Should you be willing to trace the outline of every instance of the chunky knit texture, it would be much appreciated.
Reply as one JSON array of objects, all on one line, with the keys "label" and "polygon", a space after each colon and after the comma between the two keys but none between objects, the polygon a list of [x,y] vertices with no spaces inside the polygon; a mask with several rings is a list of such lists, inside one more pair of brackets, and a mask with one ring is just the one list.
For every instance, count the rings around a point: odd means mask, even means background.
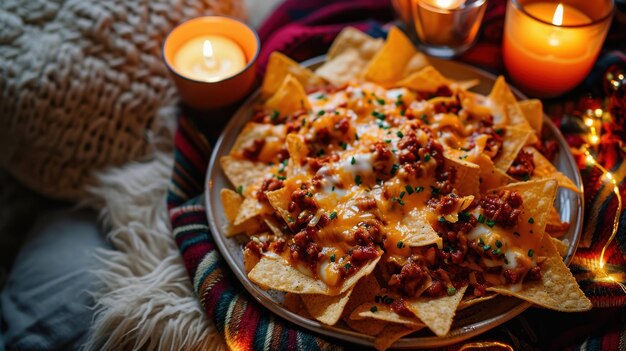
[{"label": "chunky knit texture", "polygon": [[161,45],[166,34],[177,24],[186,19],[204,14],[221,14],[236,17],[244,16],[243,0],[112,0],[96,1],[74,0],[1,0],[0,5],[0,165],[29,187],[45,195],[61,199],[76,200],[84,195],[85,184],[90,184],[92,171],[141,159],[152,154],[155,148],[155,116],[176,104],[177,95],[161,57]]}]

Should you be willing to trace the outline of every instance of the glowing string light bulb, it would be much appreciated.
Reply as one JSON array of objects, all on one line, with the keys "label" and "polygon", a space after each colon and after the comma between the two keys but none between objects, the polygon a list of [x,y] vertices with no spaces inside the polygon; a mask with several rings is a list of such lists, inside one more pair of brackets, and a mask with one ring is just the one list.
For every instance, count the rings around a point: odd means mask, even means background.
[{"label": "glowing string light bulb", "polygon": [[609,275],[604,268],[606,263],[605,256],[606,251],[615,238],[618,231],[620,215],[622,211],[622,201],[621,194],[614,175],[600,164],[598,163],[589,150],[590,143],[594,147],[598,145],[600,140],[599,129],[595,127],[595,122],[593,118],[600,119],[604,114],[603,109],[596,109],[592,111],[590,109],[584,119],[584,124],[588,127],[589,131],[588,139],[589,143],[582,146],[582,150],[585,155],[585,159],[588,165],[599,169],[603,175],[601,181],[608,181],[612,186],[612,190],[617,200],[617,206],[613,223],[612,233],[602,248],[599,260],[599,269],[595,270],[598,277],[602,280],[617,284],[626,295],[626,286],[612,276]]}]

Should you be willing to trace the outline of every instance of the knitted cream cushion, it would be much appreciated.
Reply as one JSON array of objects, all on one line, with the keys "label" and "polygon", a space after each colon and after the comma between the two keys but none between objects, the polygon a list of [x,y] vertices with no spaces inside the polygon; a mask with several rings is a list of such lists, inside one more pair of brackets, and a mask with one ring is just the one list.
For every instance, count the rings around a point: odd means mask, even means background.
[{"label": "knitted cream cushion", "polygon": [[219,14],[237,17],[244,16],[243,0],[0,0],[0,164],[26,185],[45,195],[61,199],[74,200],[80,199],[93,171],[144,157],[154,149],[155,117],[171,109],[177,102],[177,95],[161,57],[161,48],[165,35],[176,25],[186,19],[204,14]]}]

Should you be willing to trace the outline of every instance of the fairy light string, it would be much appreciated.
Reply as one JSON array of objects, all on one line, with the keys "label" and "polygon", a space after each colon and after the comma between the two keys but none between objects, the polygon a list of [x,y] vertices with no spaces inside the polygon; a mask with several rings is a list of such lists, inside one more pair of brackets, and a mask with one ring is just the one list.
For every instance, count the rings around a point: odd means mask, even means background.
[{"label": "fairy light string", "polygon": [[621,290],[626,294],[626,286],[608,273],[605,269],[606,260],[605,255],[606,251],[613,241],[618,233],[620,217],[623,205],[621,195],[617,181],[612,173],[600,164],[594,157],[590,150],[590,147],[595,149],[599,146],[602,118],[606,112],[599,108],[594,110],[588,110],[583,119],[585,125],[588,129],[587,142],[583,145],[581,150],[584,154],[587,165],[599,169],[602,173],[601,181],[607,182],[612,186],[612,190],[617,200],[617,206],[613,222],[613,226],[611,234],[602,248],[597,269],[595,269],[597,276],[602,280],[615,283],[620,286]]}]

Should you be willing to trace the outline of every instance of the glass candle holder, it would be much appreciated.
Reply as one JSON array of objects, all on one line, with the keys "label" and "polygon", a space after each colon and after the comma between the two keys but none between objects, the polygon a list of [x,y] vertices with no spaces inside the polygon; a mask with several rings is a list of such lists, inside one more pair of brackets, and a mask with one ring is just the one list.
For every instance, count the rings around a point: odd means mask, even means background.
[{"label": "glass candle holder", "polygon": [[507,4],[503,43],[503,56],[505,65],[512,81],[527,94],[538,97],[553,97],[558,96],[576,87],[592,69],[610,26],[614,6],[612,0],[566,0],[559,2],[528,0],[509,0]]},{"label": "glass candle holder", "polygon": [[471,47],[475,42],[486,7],[486,0],[411,0],[412,19],[419,42],[418,45],[422,51],[433,56],[444,57],[452,57],[462,53]]}]

